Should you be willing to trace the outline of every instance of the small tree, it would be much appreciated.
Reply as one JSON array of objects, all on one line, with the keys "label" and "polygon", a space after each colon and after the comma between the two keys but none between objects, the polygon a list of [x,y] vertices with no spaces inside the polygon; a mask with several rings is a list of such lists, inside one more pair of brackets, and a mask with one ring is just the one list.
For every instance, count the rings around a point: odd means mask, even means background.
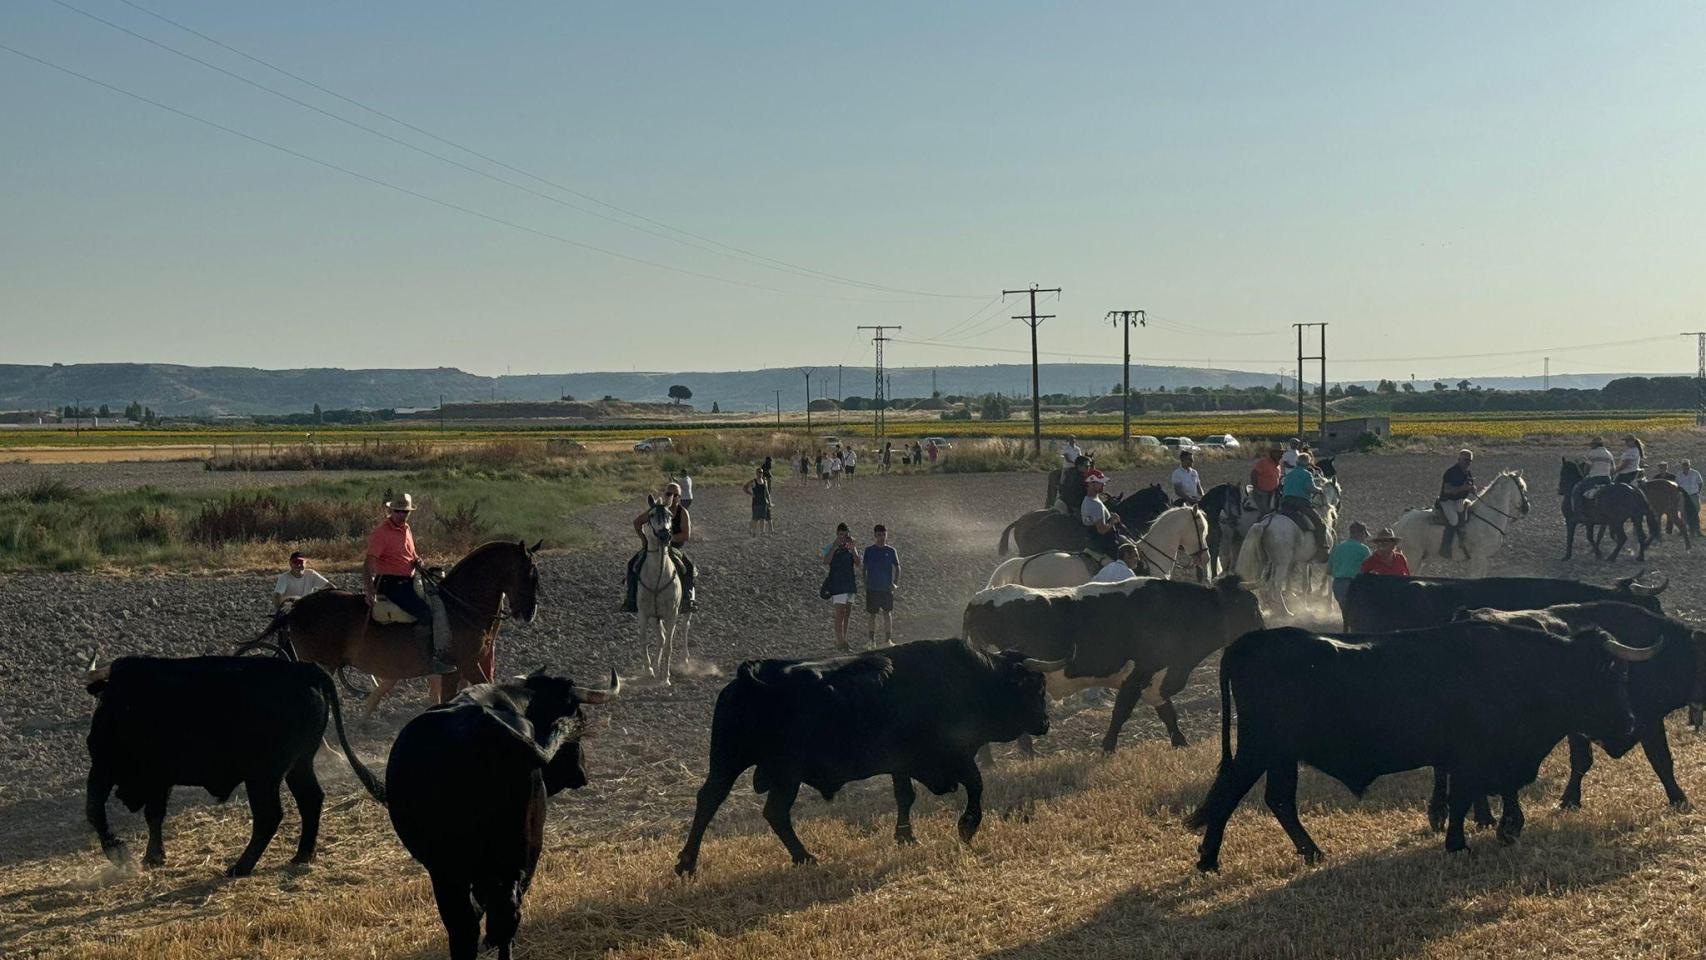
[{"label": "small tree", "polygon": [[1327,394],[1331,398],[1341,398],[1345,396],[1345,390],[1342,384],[1334,384]]},{"label": "small tree", "polygon": [[111,416],[110,408],[108,404],[103,403],[99,408],[96,415],[103,418],[110,418]]},{"label": "small tree", "polygon": [[980,403],[980,417],[984,420],[1006,420],[1011,414],[1012,405],[1010,400],[998,393],[985,394]]},{"label": "small tree", "polygon": [[1378,382],[1376,390],[1378,393],[1391,395],[1398,392],[1397,385],[1392,381],[1388,379],[1382,379]]},{"label": "small tree", "polygon": [[321,407],[318,403],[314,403],[312,413],[314,420],[317,424],[324,423],[324,415]]},{"label": "small tree", "polygon": [[565,392],[561,394],[560,401],[565,402],[572,402],[576,400],[574,396]]},{"label": "small tree", "polygon": [[1457,382],[1457,388],[1459,392],[1467,392],[1470,388],[1471,384],[1469,380],[1464,379]]},{"label": "small tree", "polygon": [[692,391],[685,385],[676,384],[678,385],[671,385],[668,389],[668,396],[678,404],[683,401],[691,399],[693,395]]},{"label": "small tree", "polygon": [[1414,383],[1406,380],[1402,385],[1403,392],[1412,394],[1416,392],[1416,389]]},{"label": "small tree", "polygon": [[1371,392],[1366,388],[1357,384],[1350,384],[1345,387],[1345,395],[1351,397],[1359,397],[1368,396]]},{"label": "small tree", "polygon": [[1435,381],[1432,385],[1432,390],[1435,392],[1444,392],[1448,390],[1448,386],[1445,382]]},{"label": "small tree", "polygon": [[716,414],[720,413],[720,409],[718,403],[714,401],[711,410],[712,414]]}]

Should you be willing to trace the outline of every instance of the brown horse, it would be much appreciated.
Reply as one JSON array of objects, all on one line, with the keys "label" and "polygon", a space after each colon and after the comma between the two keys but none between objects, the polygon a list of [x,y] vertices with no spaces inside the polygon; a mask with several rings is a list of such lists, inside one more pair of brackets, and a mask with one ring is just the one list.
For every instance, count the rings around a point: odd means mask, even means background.
[{"label": "brown horse", "polygon": [[[340,590],[323,590],[300,599],[291,609],[280,613],[259,637],[240,646],[240,652],[270,646],[269,638],[277,635],[278,646],[298,660],[315,663],[332,672],[348,664],[381,680],[364,706],[363,720],[370,718],[381,698],[401,679],[431,675],[430,641],[421,639],[414,625],[385,625],[373,623],[364,595]],[[507,602],[509,615],[531,623],[537,610],[539,574],[532,558],[540,543],[530,548],[523,542],[494,541],[478,546],[452,568],[439,584],[451,630],[450,658],[457,666],[456,683],[438,677],[437,702],[446,702],[460,686],[491,681],[491,653]]]},{"label": "brown horse", "polygon": [[[1654,512],[1665,521],[1663,525],[1668,529],[1680,529],[1685,548],[1691,551],[1690,527],[1685,521],[1685,501],[1680,488],[1675,482],[1667,479],[1651,479],[1642,483],[1641,488]],[[1657,543],[1661,538],[1660,529],[1655,524],[1651,538]]]}]

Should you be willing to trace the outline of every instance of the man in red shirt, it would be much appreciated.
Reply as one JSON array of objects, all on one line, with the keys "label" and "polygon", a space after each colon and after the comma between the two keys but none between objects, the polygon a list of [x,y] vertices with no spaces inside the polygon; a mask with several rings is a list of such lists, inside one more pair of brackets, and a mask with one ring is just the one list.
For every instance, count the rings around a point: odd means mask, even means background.
[{"label": "man in red shirt", "polygon": [[433,673],[447,673],[458,669],[450,656],[450,633],[448,620],[441,600],[429,604],[416,593],[414,578],[419,561],[408,519],[414,508],[411,495],[405,492],[400,498],[387,503],[388,515],[370,534],[364,565],[365,598],[370,606],[380,594],[421,623],[432,627]]},{"label": "man in red shirt", "polygon": [[1391,527],[1381,528],[1372,540],[1375,550],[1363,563],[1359,571],[1365,574],[1410,576],[1410,570],[1406,557],[1398,548],[1399,539]]},{"label": "man in red shirt", "polygon": [[1281,464],[1282,448],[1277,444],[1273,444],[1256,460],[1250,475],[1254,501],[1259,514],[1266,515],[1276,509],[1282,476]]}]

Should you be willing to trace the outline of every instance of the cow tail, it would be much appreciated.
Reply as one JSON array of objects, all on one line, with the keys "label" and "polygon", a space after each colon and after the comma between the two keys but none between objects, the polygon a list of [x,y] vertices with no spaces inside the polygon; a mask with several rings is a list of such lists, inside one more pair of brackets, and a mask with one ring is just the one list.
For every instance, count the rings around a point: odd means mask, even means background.
[{"label": "cow tail", "polygon": [[356,777],[377,803],[387,805],[386,789],[362,763],[347,739],[339,695],[330,675],[316,667],[314,671],[320,675],[319,687],[329,703],[339,742],[345,757]]},{"label": "cow tail", "polygon": [[1010,534],[1017,525],[1019,521],[1015,520],[1004,529],[1001,535],[998,548],[998,555],[1006,555],[1009,550],[1009,542]]},{"label": "cow tail", "polygon": [[[289,638],[289,609],[276,611],[267,628],[256,637],[237,646],[234,651],[236,655],[244,655],[260,650],[265,650],[281,658],[294,661],[298,659]],[[277,639],[268,641],[276,634]]]},{"label": "cow tail", "polygon": [[1231,732],[1233,717],[1233,709],[1228,672],[1223,658],[1219,678],[1222,712],[1221,749],[1221,764],[1225,766],[1230,764],[1232,755]]}]

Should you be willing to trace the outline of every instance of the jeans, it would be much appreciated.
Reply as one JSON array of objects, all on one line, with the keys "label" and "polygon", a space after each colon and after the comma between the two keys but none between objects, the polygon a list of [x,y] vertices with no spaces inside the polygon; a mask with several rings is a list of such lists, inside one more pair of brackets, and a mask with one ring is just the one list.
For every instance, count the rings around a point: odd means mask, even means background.
[{"label": "jeans", "polygon": [[1332,594],[1342,612],[1348,596],[1348,591],[1354,578],[1346,577],[1335,577],[1332,581]]},{"label": "jeans", "polygon": [[1699,494],[1682,493],[1684,505],[1683,510],[1685,520],[1689,527],[1691,534],[1700,535],[1700,509]]},{"label": "jeans", "polygon": [[421,623],[430,623],[432,613],[429,604],[416,593],[413,578],[396,575],[386,575],[376,578],[376,592],[387,599]]}]

